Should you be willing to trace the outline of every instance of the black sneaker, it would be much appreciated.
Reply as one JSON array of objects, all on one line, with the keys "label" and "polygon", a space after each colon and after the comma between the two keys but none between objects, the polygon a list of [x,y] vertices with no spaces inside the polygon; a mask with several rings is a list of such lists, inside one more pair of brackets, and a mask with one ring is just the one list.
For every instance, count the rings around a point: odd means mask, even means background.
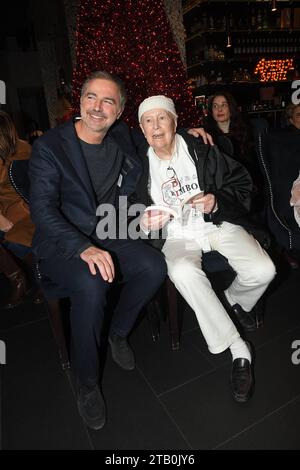
[{"label": "black sneaker", "polygon": [[122,337],[116,334],[110,335],[108,340],[111,347],[112,355],[113,359],[119,366],[125,370],[133,370],[135,367],[135,360],[133,352],[127,341],[127,337]]},{"label": "black sneaker", "polygon": [[106,419],[106,413],[105,404],[101,393],[98,386],[92,388],[84,386],[80,386],[78,393],[77,401],[79,413],[82,418],[88,427],[94,430],[99,430],[104,426]]}]

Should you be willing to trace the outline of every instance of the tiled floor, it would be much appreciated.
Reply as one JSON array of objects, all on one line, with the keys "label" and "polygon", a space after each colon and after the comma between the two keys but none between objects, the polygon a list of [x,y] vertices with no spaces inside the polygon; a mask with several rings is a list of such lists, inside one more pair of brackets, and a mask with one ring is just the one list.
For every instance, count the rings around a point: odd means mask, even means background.
[{"label": "tiled floor", "polygon": [[228,384],[231,363],[229,352],[214,356],[209,353],[192,312],[188,308],[184,310],[182,343],[180,352],[171,352],[167,324],[162,323],[160,341],[155,344],[152,340],[147,319],[143,318],[132,334],[131,341],[136,354],[137,368],[131,372],[122,371],[112,360],[108,350],[103,376],[103,391],[107,405],[107,425],[98,432],[87,430],[77,412],[75,397],[70,373],[61,371],[55,343],[44,308],[29,302],[13,310],[0,312],[0,340],[5,341],[8,362],[0,367],[2,385],[0,393],[2,426],[0,432],[2,449],[67,449],[144,450],[249,449],[300,449],[300,365],[294,365],[291,361],[293,340],[300,340],[300,313],[299,304],[300,272],[295,270],[267,296],[265,322],[264,327],[248,335],[256,350],[255,370],[256,382],[256,394],[247,404],[237,404],[232,399]]}]

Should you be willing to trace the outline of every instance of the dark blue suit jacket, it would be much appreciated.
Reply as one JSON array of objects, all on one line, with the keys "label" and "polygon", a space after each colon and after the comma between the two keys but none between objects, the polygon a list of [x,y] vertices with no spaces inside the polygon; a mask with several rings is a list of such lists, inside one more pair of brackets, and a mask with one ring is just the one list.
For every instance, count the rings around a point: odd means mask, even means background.
[{"label": "dark blue suit jacket", "polygon": [[[48,258],[58,254],[66,258],[70,258],[76,255],[80,249],[89,242],[89,238],[95,231],[99,219],[96,215],[97,203],[86,164],[76,132],[73,121],[69,121],[63,125],[51,130],[35,141],[32,152],[29,169],[30,183],[30,204],[31,216],[36,228],[33,243],[33,249],[38,258]],[[141,172],[141,167],[132,142],[130,132],[126,124],[120,121],[116,123],[109,131],[109,135],[113,138],[123,155],[122,177],[122,183],[117,195],[129,195],[134,191]]]}]

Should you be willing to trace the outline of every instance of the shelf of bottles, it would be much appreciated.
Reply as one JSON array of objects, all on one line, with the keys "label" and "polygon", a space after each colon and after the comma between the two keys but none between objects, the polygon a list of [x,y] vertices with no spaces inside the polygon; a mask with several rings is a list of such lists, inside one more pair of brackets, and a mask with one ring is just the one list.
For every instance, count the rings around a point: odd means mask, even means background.
[{"label": "shelf of bottles", "polygon": [[[187,36],[186,41],[187,63],[188,69],[205,61],[234,59],[238,57],[242,59],[249,55],[266,54],[286,54],[293,55],[300,53],[300,7],[290,8],[282,8],[278,11],[271,12],[270,5],[258,8],[247,4],[240,8],[236,7],[230,7],[217,9],[210,6],[196,8],[196,12],[190,17],[184,17]],[[230,34],[230,43],[227,42]]]},{"label": "shelf of bottles", "polygon": [[275,81],[269,80],[264,82],[260,80],[255,72],[250,68],[239,67],[235,69],[227,71],[223,71],[211,68],[198,74],[191,76],[188,80],[189,85],[193,92],[197,92],[205,87],[230,85],[234,87],[251,85],[252,86],[274,86],[275,82],[277,87],[280,85],[291,86],[291,83],[295,80],[299,80],[300,76],[298,68],[293,69],[287,73],[287,79],[282,80],[278,79],[274,80]]},{"label": "shelf of bottles", "polygon": [[228,2],[224,4],[202,0],[202,2],[185,1],[184,10],[184,20],[187,36],[186,42],[187,70],[191,87],[196,88],[206,85],[228,83],[259,83],[259,78],[254,72],[258,62],[262,59],[276,60],[293,59],[293,65],[283,80],[290,81],[299,78],[298,65],[300,58],[300,2],[293,2],[293,7],[287,7],[285,1],[275,12],[271,11],[270,2]]},{"label": "shelf of bottles", "polygon": [[229,51],[224,51],[224,38],[217,38],[214,36],[205,41],[199,41],[191,48],[187,48],[187,66],[189,70],[208,61],[212,62],[217,61],[228,61],[230,62],[248,60],[253,56],[253,60],[256,60],[258,56],[266,55],[271,56],[297,56],[300,52],[300,40],[299,35],[294,32],[286,34],[281,32],[280,35],[275,36],[269,32],[265,32],[264,34],[259,36],[251,34],[242,35],[238,33],[231,33],[231,39],[232,45]]},{"label": "shelf of bottles", "polygon": [[[270,2],[255,2],[255,4],[248,2],[232,3],[231,6],[218,5],[208,2],[201,5],[197,8],[190,10],[189,14],[183,16],[186,29],[186,40],[187,42],[200,35],[225,31],[229,28],[232,31],[242,31],[247,32],[256,31],[273,31],[277,32],[283,30],[300,29],[300,7],[279,7],[276,11],[272,11],[270,7]],[[226,2],[228,5],[232,2]]]}]

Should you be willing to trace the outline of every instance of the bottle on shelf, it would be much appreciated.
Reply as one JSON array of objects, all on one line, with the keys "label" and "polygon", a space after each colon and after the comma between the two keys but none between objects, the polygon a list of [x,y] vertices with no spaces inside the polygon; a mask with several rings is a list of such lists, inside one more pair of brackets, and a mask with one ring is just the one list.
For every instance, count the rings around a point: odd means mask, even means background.
[{"label": "bottle on shelf", "polygon": [[207,15],[205,10],[204,10],[201,17],[201,21],[202,27],[204,31],[207,30]]},{"label": "bottle on shelf", "polygon": [[205,43],[203,51],[204,60],[208,60],[209,58],[209,49],[207,45],[207,43]]},{"label": "bottle on shelf", "polygon": [[276,29],[280,29],[281,25],[281,18],[280,14],[276,12],[277,13],[276,16],[275,23],[275,27]]},{"label": "bottle on shelf", "polygon": [[216,83],[216,78],[215,71],[213,70],[211,70],[208,78],[208,83],[211,85],[215,85]]},{"label": "bottle on shelf", "polygon": [[241,41],[239,37],[237,40],[236,54],[238,54],[238,56],[241,52]]},{"label": "bottle on shelf", "polygon": [[212,44],[211,43],[208,49],[208,60],[214,60],[215,52]]},{"label": "bottle on shelf", "polygon": [[292,79],[293,81],[295,80],[299,80],[300,76],[300,75],[299,71],[297,67],[295,67]]},{"label": "bottle on shelf", "polygon": [[189,34],[191,35],[195,34],[198,30],[198,17],[195,17],[193,20],[192,24],[190,28]]},{"label": "bottle on shelf", "polygon": [[262,16],[260,8],[258,11],[257,18],[257,28],[258,30],[262,29]]},{"label": "bottle on shelf", "polygon": [[282,8],[281,11],[281,29],[287,29],[291,27],[291,9],[290,7],[288,8]]},{"label": "bottle on shelf", "polygon": [[256,8],[252,7],[251,12],[251,17],[250,21],[251,29],[255,29],[256,27],[256,20],[255,9]]},{"label": "bottle on shelf", "polygon": [[251,81],[251,77],[250,73],[249,73],[247,68],[244,69],[243,80],[245,81],[249,81],[247,82]]},{"label": "bottle on shelf", "polygon": [[265,7],[263,10],[262,21],[262,29],[268,29],[269,27],[269,22],[268,11]]},{"label": "bottle on shelf", "polygon": [[224,31],[226,30],[226,17],[224,14],[220,23],[220,29]]},{"label": "bottle on shelf", "polygon": [[223,83],[223,79],[222,74],[221,72],[218,72],[216,80],[217,84],[221,84]]},{"label": "bottle on shelf", "polygon": [[236,75],[236,81],[240,82],[243,81],[243,71],[241,67],[240,67]]},{"label": "bottle on shelf", "polygon": [[252,54],[254,53],[254,42],[253,38],[250,38],[250,42],[249,53]]}]

